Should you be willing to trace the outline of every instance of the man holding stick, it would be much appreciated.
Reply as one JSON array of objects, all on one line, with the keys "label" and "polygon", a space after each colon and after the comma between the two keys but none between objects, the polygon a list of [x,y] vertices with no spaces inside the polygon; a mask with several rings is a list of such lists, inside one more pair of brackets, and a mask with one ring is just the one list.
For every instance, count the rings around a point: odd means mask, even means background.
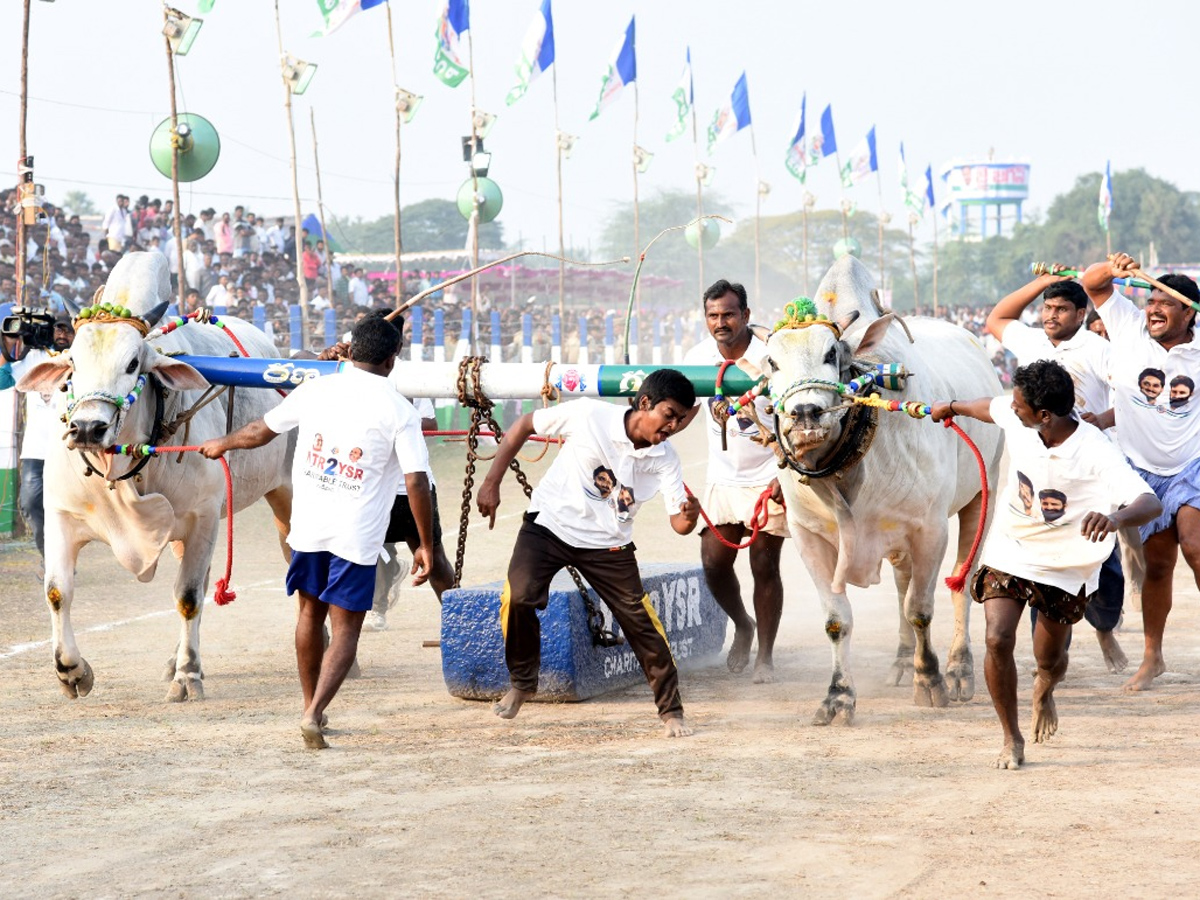
[{"label": "man holding stick", "polygon": [[1113,388],[1118,445],[1163,504],[1163,514],[1142,528],[1147,571],[1143,591],[1144,658],[1139,668],[1124,686],[1127,691],[1145,691],[1166,669],[1161,647],[1172,602],[1173,574],[1180,549],[1200,587],[1200,403],[1190,397],[1172,407],[1168,390],[1159,392],[1152,401],[1140,388],[1140,375],[1150,368],[1162,371],[1167,382],[1182,375],[1194,379],[1200,372],[1200,344],[1193,339],[1200,290],[1191,278],[1173,273],[1155,282],[1143,314],[1130,299],[1113,290],[1113,278],[1143,276],[1134,258],[1119,252],[1088,268],[1081,279],[1112,340],[1110,380]]}]

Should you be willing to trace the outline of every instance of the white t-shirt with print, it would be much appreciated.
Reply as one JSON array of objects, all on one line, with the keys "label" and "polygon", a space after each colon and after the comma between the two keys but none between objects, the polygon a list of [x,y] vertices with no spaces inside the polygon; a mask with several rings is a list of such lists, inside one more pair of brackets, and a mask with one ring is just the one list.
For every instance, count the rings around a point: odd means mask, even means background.
[{"label": "white t-shirt with print", "polygon": [[1200,381],[1200,341],[1195,340],[1166,349],[1149,335],[1143,311],[1124,295],[1116,292],[1097,309],[1111,337],[1110,375],[1119,443],[1123,451],[1135,465],[1147,471],[1166,476],[1176,474],[1200,455],[1200,398],[1196,398],[1196,386]]},{"label": "white t-shirt with print", "polygon": [[[436,414],[434,406],[431,400],[427,398],[414,398],[410,400],[420,419],[434,418]],[[409,399],[404,394],[402,383],[401,367],[398,363],[393,369],[389,379],[405,399]],[[401,477],[398,488],[397,494],[407,496],[407,490],[406,480]],[[436,486],[431,466],[428,473],[430,489]]]},{"label": "white t-shirt with print", "polygon": [[342,372],[302,383],[263,418],[267,426],[278,434],[298,427],[298,437],[293,466],[293,511],[288,544],[295,550],[307,552],[327,551],[356,564],[373,565],[380,556],[398,483],[406,472],[429,472],[429,462],[418,415],[410,403],[402,397],[388,379],[353,367]]},{"label": "white t-shirt with print", "polygon": [[981,555],[981,563],[1007,573],[1060,588],[1075,596],[1083,585],[1089,595],[1097,589],[1101,565],[1113,553],[1114,535],[1093,543],[1081,534],[1082,519],[1091,511],[1109,514],[1151,490],[1124,458],[1118,448],[1099,429],[1080,421],[1074,433],[1058,446],[1046,448],[1037,430],[1023,426],[1011,407],[1011,397],[994,397],[989,409],[994,422],[1003,429],[1010,457],[1007,483],[996,507],[995,517]]},{"label": "white t-shirt with print", "polygon": [[[702,414],[709,447],[707,478],[709,484],[765,487],[778,475],[779,471],[774,451],[755,442],[752,438],[758,436],[759,430],[752,419],[742,414],[731,416],[726,424],[727,450],[722,449],[720,424],[713,416],[713,398],[698,398],[697,403],[705,405]],[[684,357],[683,365],[718,365],[724,361],[714,339],[710,336],[691,348]],[[744,357],[760,369],[767,354],[766,344],[753,335]],[[765,411],[769,404],[767,397],[760,397],[754,402],[760,420],[765,425],[771,420]],[[737,398],[726,396],[730,401]]]},{"label": "white t-shirt with print", "polygon": [[633,517],[641,506],[659,492],[663,493],[668,515],[678,513],[686,500],[680,461],[674,449],[666,442],[636,450],[625,431],[625,417],[632,409],[588,398],[581,398],[533,412],[534,431],[543,436],[562,436],[567,440],[533,493],[529,511],[538,513],[537,521],[570,546],[601,550],[631,543]]},{"label": "white t-shirt with print", "polygon": [[1056,345],[1051,342],[1042,328],[1029,326],[1015,320],[1007,324],[1002,334],[1002,345],[1016,356],[1020,367],[1036,361],[1049,360],[1057,362],[1065,368],[1072,378],[1075,388],[1075,411],[1078,416],[1087,413],[1098,414],[1110,408],[1111,402],[1108,380],[1110,344],[1102,337],[1082,327],[1071,338]]}]

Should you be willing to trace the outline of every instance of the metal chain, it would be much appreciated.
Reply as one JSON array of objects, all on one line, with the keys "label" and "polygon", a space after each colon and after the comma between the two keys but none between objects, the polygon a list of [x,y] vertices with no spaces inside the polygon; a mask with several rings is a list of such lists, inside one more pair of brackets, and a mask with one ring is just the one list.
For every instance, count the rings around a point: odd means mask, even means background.
[{"label": "metal chain", "polygon": [[[467,457],[453,587],[459,588],[465,556],[467,526],[469,520],[479,433],[485,422],[493,433],[498,444],[503,440],[503,432],[493,414],[494,404],[484,393],[482,385],[482,364],[487,361],[485,357],[467,357],[460,361],[456,385],[459,403],[472,410],[467,437]],[[567,570],[574,582],[584,602],[587,613],[588,626],[594,646],[609,647],[624,644],[624,638],[605,628],[603,609],[593,601],[583,579],[574,567],[568,566]],[[532,498],[533,488],[515,457],[509,465],[527,498]],[[469,371],[471,379],[471,393],[468,394],[466,383]]]}]

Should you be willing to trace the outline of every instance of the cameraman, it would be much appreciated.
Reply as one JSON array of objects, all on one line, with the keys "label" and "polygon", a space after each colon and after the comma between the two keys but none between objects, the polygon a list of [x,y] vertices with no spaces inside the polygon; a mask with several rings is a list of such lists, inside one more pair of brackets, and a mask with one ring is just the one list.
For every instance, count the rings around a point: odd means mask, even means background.
[{"label": "cameraman", "polygon": [[[25,424],[20,454],[21,472],[19,507],[32,532],[39,554],[44,556],[43,468],[46,448],[61,429],[58,424],[52,395],[29,392],[25,394]],[[52,346],[47,349],[33,348],[26,352],[22,339],[8,336],[3,337],[3,351],[0,355],[0,389],[11,388],[27,369],[71,347],[75,334],[70,315],[63,313],[54,318]]]}]

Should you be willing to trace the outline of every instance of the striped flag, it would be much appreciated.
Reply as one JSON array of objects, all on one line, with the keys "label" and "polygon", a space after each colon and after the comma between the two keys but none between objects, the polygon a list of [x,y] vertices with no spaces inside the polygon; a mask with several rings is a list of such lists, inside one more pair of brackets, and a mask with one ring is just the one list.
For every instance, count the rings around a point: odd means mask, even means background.
[{"label": "striped flag", "polygon": [[1109,232],[1109,220],[1111,215],[1113,202],[1111,176],[1111,162],[1106,160],[1106,168],[1104,176],[1101,182],[1098,207],[1098,218],[1100,226],[1105,233]]},{"label": "striped flag", "polygon": [[596,108],[589,117],[589,121],[594,120],[601,112],[615,101],[624,87],[636,81],[635,16],[631,18],[625,34],[615,50],[604,75]]},{"label": "striped flag", "polygon": [[462,35],[469,30],[469,0],[446,0],[435,33],[438,41],[435,53],[434,75],[449,87],[457,87],[470,74],[468,68],[464,65],[459,52],[459,43]]},{"label": "striped flag", "polygon": [[527,32],[521,46],[521,54],[516,64],[518,83],[506,96],[506,105],[511,106],[527,92],[530,85],[537,76],[544,72],[553,64],[555,56],[554,37],[551,7],[551,0],[543,0]]},{"label": "striped flag", "polygon": [[752,124],[748,93],[747,75],[743,72],[735,85],[729,100],[725,105],[718,109],[707,131],[708,145],[708,152],[710,156],[716,144]]},{"label": "striped flag", "polygon": [[876,150],[875,127],[873,126],[866,137],[855,146],[842,168],[841,177],[843,187],[851,187],[860,183],[868,177],[870,173],[878,171],[878,164]]},{"label": "striped flag", "polygon": [[687,126],[687,120],[692,110],[694,101],[694,87],[689,45],[687,49],[685,66],[679,82],[672,95],[672,99],[675,104],[677,120],[666,137],[667,142],[673,141],[685,133]]},{"label": "striped flag", "polygon": [[785,167],[802,185],[806,183],[807,169],[810,164],[806,150],[806,92],[802,97],[802,102],[795,130],[785,158]]},{"label": "striped flag", "polygon": [[906,161],[903,142],[901,142],[899,153],[899,174],[904,206],[910,210],[917,217],[923,220],[925,208],[925,197],[920,193],[912,191],[909,185]]}]

